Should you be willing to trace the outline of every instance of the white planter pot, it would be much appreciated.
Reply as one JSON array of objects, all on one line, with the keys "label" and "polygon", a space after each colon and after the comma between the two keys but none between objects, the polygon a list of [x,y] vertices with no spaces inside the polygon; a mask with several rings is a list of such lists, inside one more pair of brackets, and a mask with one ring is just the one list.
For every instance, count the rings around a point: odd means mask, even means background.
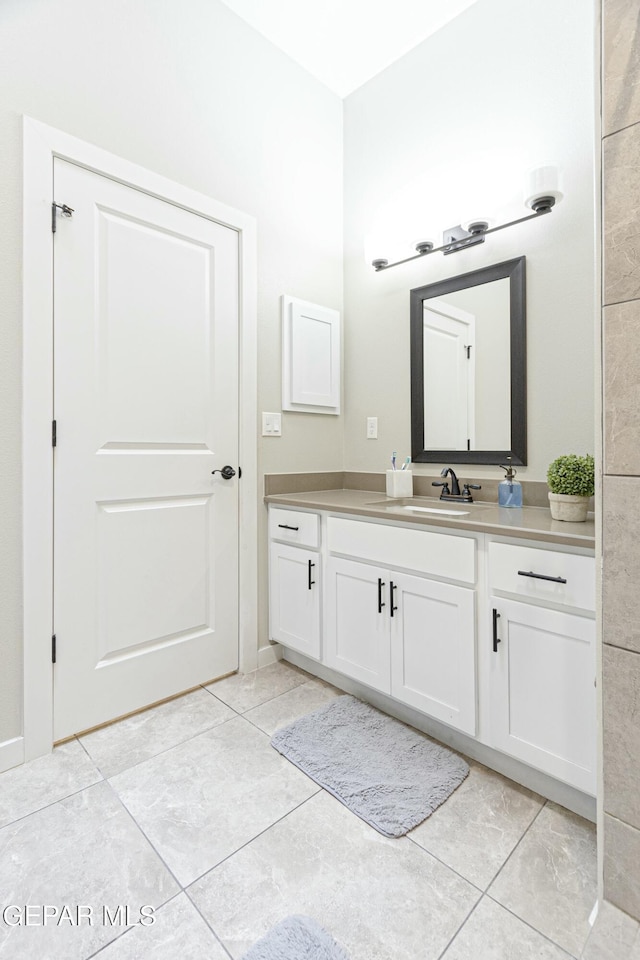
[{"label": "white planter pot", "polygon": [[574,522],[582,522],[587,520],[587,516],[590,497],[572,495],[556,494],[549,492],[548,496],[549,498],[551,515],[554,520],[558,520]]}]

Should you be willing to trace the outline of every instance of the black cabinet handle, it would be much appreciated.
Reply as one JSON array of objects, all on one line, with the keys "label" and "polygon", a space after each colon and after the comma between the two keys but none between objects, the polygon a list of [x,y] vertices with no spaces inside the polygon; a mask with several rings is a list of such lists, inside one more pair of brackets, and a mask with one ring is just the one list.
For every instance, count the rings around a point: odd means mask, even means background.
[{"label": "black cabinet handle", "polygon": [[394,605],[394,592],[397,588],[397,584],[394,584],[393,581],[390,581],[390,604],[391,602],[390,611],[390,616],[392,617],[394,616],[394,612],[398,609],[397,605]]},{"label": "black cabinet handle", "polygon": [[381,578],[378,578],[378,613],[382,613],[382,609],[385,605],[382,599],[382,592],[385,585]]},{"label": "black cabinet handle", "polygon": [[556,577],[545,575],[535,573],[530,571],[528,572],[519,570],[518,575],[520,576],[554,582],[565,584],[567,583],[567,579],[560,577]]},{"label": "black cabinet handle", "polygon": [[498,644],[502,641],[498,637],[498,624],[497,622],[501,615],[498,612],[494,607],[493,609],[493,652],[496,653],[498,652]]},{"label": "black cabinet handle", "polygon": [[296,531],[300,530],[298,526],[292,526],[285,524],[278,524],[278,527],[284,529],[295,531]]},{"label": "black cabinet handle", "polygon": [[312,579],[312,568],[315,567],[315,563],[308,559],[308,589],[311,590],[314,583],[315,585],[315,580]]}]

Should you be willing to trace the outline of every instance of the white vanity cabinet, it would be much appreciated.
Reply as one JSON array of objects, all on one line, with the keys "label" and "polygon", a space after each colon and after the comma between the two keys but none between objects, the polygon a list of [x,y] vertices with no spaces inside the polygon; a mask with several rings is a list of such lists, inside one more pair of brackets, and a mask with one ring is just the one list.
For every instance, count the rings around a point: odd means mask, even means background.
[{"label": "white vanity cabinet", "polygon": [[393,581],[396,608],[391,628],[391,692],[394,697],[467,734],[475,736],[477,724],[475,590],[452,584],[402,574]]},{"label": "white vanity cabinet", "polygon": [[591,557],[494,542],[489,547],[490,610],[489,696],[491,719],[490,745],[590,794],[596,794],[596,638],[593,614],[595,603],[594,561]]},{"label": "white vanity cabinet", "polygon": [[[330,517],[328,521],[324,630],[324,662],[332,668],[396,698],[468,734],[476,734],[475,558],[476,544],[474,539],[361,521]],[[444,571],[450,577],[469,582],[469,587],[433,579]],[[410,567],[411,573],[374,563],[382,557],[400,567]]]},{"label": "white vanity cabinet", "polygon": [[[565,548],[492,534],[307,510],[269,506],[270,553],[270,622],[272,639],[451,728],[452,745],[459,733],[475,738],[483,761],[490,764],[493,750],[507,756],[594,797],[596,790],[596,741],[595,562],[585,548]],[[464,737],[457,748],[466,750]]]},{"label": "white vanity cabinet", "polygon": [[326,564],[324,662],[336,670],[387,694],[391,693],[390,666],[390,628],[387,602],[389,581],[389,573],[384,569],[366,563],[330,556]]},{"label": "white vanity cabinet", "polygon": [[270,549],[269,562],[269,613],[271,638],[314,659],[321,659],[321,619],[320,596],[321,566],[319,552],[319,518],[317,514],[295,511],[288,511],[271,508],[269,517]]}]

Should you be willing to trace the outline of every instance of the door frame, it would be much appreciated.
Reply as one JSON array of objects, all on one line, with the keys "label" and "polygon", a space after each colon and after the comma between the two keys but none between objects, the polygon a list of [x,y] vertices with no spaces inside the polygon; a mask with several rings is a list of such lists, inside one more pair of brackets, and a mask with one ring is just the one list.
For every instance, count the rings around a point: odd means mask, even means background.
[{"label": "door frame", "polygon": [[53,741],[53,666],[51,662],[51,641],[53,621],[53,462],[51,436],[53,410],[53,235],[51,227],[51,203],[65,203],[69,198],[53,197],[53,160],[58,157],[235,230],[239,239],[239,457],[243,474],[239,489],[239,668],[246,672],[258,667],[257,594],[257,346],[257,234],[255,218],[102,149],[24,115],[23,120],[23,496],[23,551],[24,657],[23,744],[25,761],[51,752]]}]

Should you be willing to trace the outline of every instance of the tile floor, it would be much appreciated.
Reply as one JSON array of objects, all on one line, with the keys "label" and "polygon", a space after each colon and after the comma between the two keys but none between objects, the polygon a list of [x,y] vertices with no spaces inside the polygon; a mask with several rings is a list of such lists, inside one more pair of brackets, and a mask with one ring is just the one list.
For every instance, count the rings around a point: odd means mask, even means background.
[{"label": "tile floor", "polygon": [[[59,747],[50,755],[0,776],[0,906],[18,905],[0,925],[0,960],[144,960],[236,960],[277,921],[295,912],[312,915],[358,960],[565,960],[580,958],[590,932],[588,918],[596,899],[595,831],[593,825],[473,762],[468,779],[437,812],[403,839],[389,840],[370,828],[270,747],[269,736],[279,727],[325,703],[340,692],[281,661],[247,676],[233,676]],[[85,906],[82,923],[67,920],[43,927],[40,916],[30,915],[31,924],[16,924],[25,905]],[[136,924],[142,905],[156,909],[153,925]],[[597,960],[597,941],[590,937],[585,958]],[[618,924],[621,937],[636,935]]]}]

